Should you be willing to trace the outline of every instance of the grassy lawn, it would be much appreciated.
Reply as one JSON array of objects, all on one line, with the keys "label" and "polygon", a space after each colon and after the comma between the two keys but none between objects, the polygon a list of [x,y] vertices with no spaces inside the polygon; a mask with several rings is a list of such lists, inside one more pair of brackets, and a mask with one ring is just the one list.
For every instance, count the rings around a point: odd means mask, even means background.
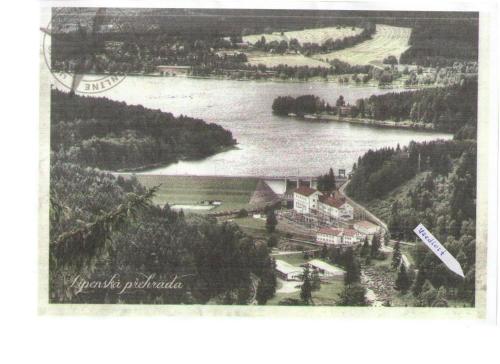
[{"label": "grassy lawn", "polygon": [[[338,296],[344,287],[343,278],[341,277],[337,277],[321,284],[321,289],[317,291],[312,291],[312,299],[315,305],[335,305],[336,301],[338,300]],[[296,292],[288,293],[278,293],[271,299],[267,303],[267,305],[278,305],[280,301],[284,299],[291,298],[300,300],[300,288]],[[277,291],[282,286],[278,283]],[[296,282],[298,286],[302,282]]]},{"label": "grassy lawn", "polygon": [[299,253],[301,254],[293,254],[281,255],[273,256],[275,259],[282,260],[290,264],[295,266],[299,266],[307,261],[303,258],[303,253]]},{"label": "grassy lawn", "polygon": [[270,237],[266,230],[265,225],[266,221],[261,219],[255,219],[251,216],[243,218],[236,218],[232,221],[235,223],[246,233],[252,236],[261,238],[265,238]]},{"label": "grassy lawn", "polygon": [[199,212],[203,213],[248,208],[250,207],[249,202],[258,182],[258,178],[220,177],[192,176],[159,176],[137,175],[138,180],[145,186],[149,187],[161,184],[160,188],[153,200],[154,203],[162,205],[167,203],[171,204],[198,204],[203,200],[218,200],[222,201],[222,205],[209,210]]}]

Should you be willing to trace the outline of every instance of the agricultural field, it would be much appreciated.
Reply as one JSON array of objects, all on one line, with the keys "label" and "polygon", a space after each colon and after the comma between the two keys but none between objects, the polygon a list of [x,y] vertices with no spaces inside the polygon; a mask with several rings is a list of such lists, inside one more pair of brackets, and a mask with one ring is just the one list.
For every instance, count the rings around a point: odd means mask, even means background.
[{"label": "agricultural field", "polygon": [[330,39],[335,40],[358,35],[364,30],[362,28],[354,27],[327,27],[323,28],[306,29],[299,31],[275,32],[268,34],[259,34],[243,36],[243,41],[252,44],[254,44],[264,36],[267,43],[274,41],[286,41],[288,44],[292,39],[296,39],[300,44],[309,43],[316,43],[321,45]]},{"label": "agricultural field", "polygon": [[285,64],[289,66],[294,66],[325,67],[331,67],[328,63],[299,54],[286,54],[282,55],[265,53],[261,52],[246,52],[246,54],[248,61],[247,63],[251,65],[256,65],[263,64],[269,67],[274,67]]},{"label": "agricultural field", "polygon": [[409,48],[409,40],[411,32],[411,28],[396,27],[392,26],[377,24],[375,33],[372,38],[356,45],[352,47],[324,54],[317,54],[312,56],[314,59],[326,62],[329,60],[338,59],[353,65],[363,65],[370,64],[376,66],[383,66],[382,60],[391,54],[399,59],[400,55]]},{"label": "agricultural field", "polygon": [[163,205],[167,203],[171,205],[177,204],[184,205],[198,205],[204,200],[217,200],[222,202],[221,206],[216,206],[211,209],[196,211],[202,213],[232,210],[250,207],[249,202],[257,186],[258,178],[220,177],[196,176],[168,176],[136,175],[139,182],[147,187],[161,185],[153,200],[154,204]]}]

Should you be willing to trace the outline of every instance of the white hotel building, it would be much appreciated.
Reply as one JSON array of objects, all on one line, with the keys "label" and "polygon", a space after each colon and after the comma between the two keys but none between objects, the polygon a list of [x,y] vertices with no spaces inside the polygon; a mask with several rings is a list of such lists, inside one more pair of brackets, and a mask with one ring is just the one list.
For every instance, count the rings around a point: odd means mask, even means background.
[{"label": "white hotel building", "polygon": [[353,219],[354,213],[353,207],[346,202],[345,198],[340,197],[328,196],[323,195],[321,192],[306,186],[301,186],[294,191],[293,198],[293,207],[296,212],[303,214],[317,214],[329,220],[339,220],[348,221]]},{"label": "white hotel building", "polygon": [[359,233],[353,229],[325,227],[318,230],[316,238],[317,243],[321,244],[332,245],[338,245],[349,246],[363,242],[365,235]]}]

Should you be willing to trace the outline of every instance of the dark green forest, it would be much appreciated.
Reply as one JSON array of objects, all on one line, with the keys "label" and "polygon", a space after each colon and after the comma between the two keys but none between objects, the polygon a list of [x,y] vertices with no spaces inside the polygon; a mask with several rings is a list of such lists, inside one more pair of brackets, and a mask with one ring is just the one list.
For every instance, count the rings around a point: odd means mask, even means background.
[{"label": "dark green forest", "polygon": [[105,98],[85,97],[62,92],[57,90],[51,90],[51,150],[64,155],[66,160],[86,166],[110,170],[128,170],[172,163],[182,159],[197,159],[211,155],[236,144],[230,132],[215,124],[181,115],[176,117],[169,113],[114,101]]},{"label": "dark green forest", "polygon": [[412,46],[400,56],[400,63],[435,67],[452,65],[453,62],[468,61],[477,61],[478,54],[479,32],[479,24],[477,14],[471,14],[467,17],[462,17],[443,19],[435,19],[439,17],[434,15],[429,19],[424,19],[415,22],[410,38],[409,43]]},{"label": "dark green forest", "polygon": [[[160,207],[152,205],[150,200],[155,190],[146,190],[134,179],[118,178],[98,170],[79,166],[61,159],[53,153],[51,162],[50,225],[50,302],[57,303],[139,303],[159,304],[204,303],[247,304],[255,298],[256,287],[260,287],[260,299],[265,301],[274,295],[275,288],[274,261],[269,257],[267,244],[258,244],[248,237],[234,224],[218,224],[215,219],[197,216],[186,217],[182,212],[172,211],[168,206]],[[116,274],[122,283],[154,275],[154,281],[171,281],[176,276],[182,287],[175,289],[160,289],[152,287],[140,289],[130,289],[121,294],[118,289],[86,289],[79,293],[77,285],[71,285],[77,277],[90,281],[106,281]]]},{"label": "dark green forest", "polygon": [[452,86],[442,87],[396,93],[389,93],[381,95],[373,95],[367,99],[358,100],[354,106],[355,110],[350,114],[377,120],[392,120],[396,121],[409,120],[422,123],[432,123],[437,130],[455,132],[466,125],[475,126],[477,121],[477,100],[478,84],[476,79],[463,79],[460,83]]},{"label": "dark green forest", "polygon": [[272,108],[273,112],[279,115],[287,115],[292,112],[297,115],[329,113],[334,115],[338,114],[338,107],[346,106],[347,116],[378,120],[391,120],[397,122],[409,120],[416,123],[432,124],[434,130],[458,133],[461,139],[476,139],[477,111],[477,99],[478,85],[476,79],[464,79],[460,84],[444,87],[438,87],[411,91],[387,93],[380,95],[374,95],[365,99],[358,99],[354,105],[346,105],[345,101],[341,95],[333,105],[314,95],[303,95],[295,98],[290,96],[279,96],[273,101]]},{"label": "dark green forest", "polygon": [[[465,280],[449,271],[433,253],[422,244],[417,243],[411,252],[416,265],[412,271],[411,292],[416,306],[427,306],[442,303],[444,299],[452,299],[474,304],[475,285],[476,205],[476,176],[477,146],[474,140],[453,140],[422,143],[411,143],[407,148],[386,148],[368,152],[358,160],[355,166],[353,176],[346,189],[347,193],[356,200],[363,202],[369,202],[376,199],[384,200],[392,194],[395,188],[402,186],[417,175],[425,175],[424,179],[394,201],[387,221],[391,238],[406,241],[415,241],[416,237],[413,230],[419,223],[423,223],[460,263],[465,275]],[[438,299],[438,291],[442,297]]]}]

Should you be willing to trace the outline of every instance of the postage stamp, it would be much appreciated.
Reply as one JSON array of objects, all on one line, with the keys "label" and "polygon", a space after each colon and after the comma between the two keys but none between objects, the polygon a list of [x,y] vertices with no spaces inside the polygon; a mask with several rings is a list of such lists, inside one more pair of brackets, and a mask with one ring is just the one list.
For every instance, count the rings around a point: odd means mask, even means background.
[{"label": "postage stamp", "polygon": [[478,75],[487,65],[480,64],[479,29],[484,17],[478,12],[402,12],[361,10],[77,8],[45,8],[41,29],[41,107],[40,312],[46,314],[179,314],[330,316],[385,317],[484,318],[486,309],[487,185],[488,116],[480,113],[483,81]]}]

